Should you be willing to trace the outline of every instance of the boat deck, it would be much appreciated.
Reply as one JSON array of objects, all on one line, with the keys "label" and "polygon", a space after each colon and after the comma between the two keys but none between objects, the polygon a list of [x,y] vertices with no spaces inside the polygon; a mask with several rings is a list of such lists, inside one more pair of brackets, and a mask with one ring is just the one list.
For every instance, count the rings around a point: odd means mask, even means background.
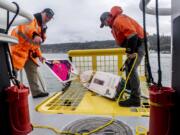
[{"label": "boat deck", "polygon": [[[69,110],[61,108],[59,112],[57,109],[54,111],[43,106],[47,105],[52,100],[57,100],[61,98],[59,97],[63,97],[64,93],[60,92],[55,93],[51,93],[49,97],[47,98],[33,99],[31,96],[29,97],[30,113],[32,124],[39,125],[50,126],[60,130],[62,130],[71,123],[82,119],[98,117],[107,118],[111,119],[112,118],[116,118],[114,119],[122,122],[128,126],[132,131],[134,135],[140,135],[140,132],[141,132],[141,135],[144,131],[140,131],[139,133],[135,130],[139,127],[142,127],[146,129],[148,129],[149,119],[148,114],[149,112],[144,111],[143,106],[137,108],[131,107],[132,108],[121,107],[116,104],[116,102],[100,96],[92,94],[92,92],[86,91],[84,95],[76,109]],[[56,134],[51,131],[52,130],[44,129],[39,129],[34,128],[33,132],[30,133],[30,135],[53,135]],[[143,110],[140,112],[136,110],[138,110]],[[120,135],[122,134],[118,134],[116,135]]]},{"label": "boat deck", "polygon": [[[63,92],[61,91],[54,94],[54,95],[47,99],[37,106],[36,110],[47,114],[74,114],[97,115],[118,116],[131,116],[148,117],[149,115],[149,106],[148,99],[141,99],[141,106],[139,107],[134,107],[130,108],[124,107],[119,106],[117,102],[115,100],[106,98],[102,96],[90,91],[86,88],[82,86],[82,84],[77,81],[72,81],[71,85],[70,86],[67,90]],[[126,95],[128,99],[128,92]]]}]

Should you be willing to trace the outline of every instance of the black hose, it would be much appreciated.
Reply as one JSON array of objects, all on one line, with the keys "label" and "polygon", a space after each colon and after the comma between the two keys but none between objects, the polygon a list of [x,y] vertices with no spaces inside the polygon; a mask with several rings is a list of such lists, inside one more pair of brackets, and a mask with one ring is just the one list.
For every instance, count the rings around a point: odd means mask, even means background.
[{"label": "black hose", "polygon": [[161,68],[160,53],[160,43],[159,28],[159,15],[158,4],[158,0],[156,0],[156,19],[157,33],[157,47],[158,61],[158,87],[162,87],[162,72]]},{"label": "black hose", "polygon": [[[19,82],[16,78],[16,72],[15,72],[13,64],[11,55],[10,50],[8,45],[4,47],[4,50],[6,54],[6,61],[9,74],[10,78],[11,80],[12,78],[13,83],[14,83],[19,86]],[[9,22],[9,11],[7,11],[7,27],[5,33],[6,34],[8,34],[8,32],[12,24],[19,13],[19,9],[20,9],[18,4],[15,2],[11,2],[16,5],[17,9],[15,14],[12,20]]]},{"label": "black hose", "polygon": [[144,37],[145,51],[146,52],[145,57],[145,65],[147,69],[147,77],[146,75],[148,84],[151,83],[155,84],[152,74],[151,68],[149,60],[149,55],[147,42],[146,27],[146,15],[145,8],[146,4],[145,6],[145,0],[142,0],[143,8],[143,23],[144,33]]},{"label": "black hose", "polygon": [[18,4],[15,2],[11,2],[16,5],[17,9],[15,14],[13,18],[9,24],[9,11],[8,11],[7,24],[6,32],[4,33],[8,34],[8,32],[12,24],[19,13],[20,8]]}]

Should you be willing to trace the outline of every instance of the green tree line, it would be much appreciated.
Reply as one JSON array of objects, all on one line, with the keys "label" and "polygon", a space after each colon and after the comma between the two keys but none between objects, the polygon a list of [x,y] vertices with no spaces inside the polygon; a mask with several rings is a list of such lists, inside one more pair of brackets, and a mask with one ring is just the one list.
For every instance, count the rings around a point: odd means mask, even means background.
[{"label": "green tree line", "polygon": [[[58,53],[60,52],[65,53],[70,50],[87,49],[96,49],[113,48],[117,48],[119,47],[115,45],[115,41],[113,40],[107,40],[105,41],[95,41],[82,43],[78,42],[74,43],[65,43],[49,44],[43,45],[41,46],[41,50],[45,53]],[[160,45],[161,51],[168,52],[170,52],[171,37],[169,36],[161,35],[160,38]],[[150,50],[156,51],[157,49],[157,37],[154,33],[153,35],[148,36],[148,39],[150,43],[150,47],[149,45]]]}]

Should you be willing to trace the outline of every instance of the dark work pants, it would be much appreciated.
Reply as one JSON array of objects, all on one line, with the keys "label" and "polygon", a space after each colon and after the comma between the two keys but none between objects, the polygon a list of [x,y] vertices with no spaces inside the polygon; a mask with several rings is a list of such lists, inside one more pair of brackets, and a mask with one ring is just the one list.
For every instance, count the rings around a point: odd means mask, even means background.
[{"label": "dark work pants", "polygon": [[[128,81],[127,86],[126,88],[130,90],[131,90],[131,98],[140,98],[141,91],[140,88],[140,82],[138,74],[138,67],[140,64],[145,54],[145,49],[143,48],[145,48],[144,44],[143,44],[139,46],[137,50],[138,57],[134,67],[131,73],[130,77]],[[131,69],[134,62],[134,59],[128,59],[128,62],[127,60],[125,67],[126,65],[125,70],[126,68],[126,74],[128,75]]]},{"label": "dark work pants", "polygon": [[[26,73],[27,79],[29,83],[30,88],[32,96],[35,96],[39,94],[40,93],[44,92],[39,82],[39,74],[40,74],[38,70],[38,66],[31,60],[29,60],[31,59],[27,60],[25,64],[24,69]],[[18,70],[15,71],[18,72]]]}]

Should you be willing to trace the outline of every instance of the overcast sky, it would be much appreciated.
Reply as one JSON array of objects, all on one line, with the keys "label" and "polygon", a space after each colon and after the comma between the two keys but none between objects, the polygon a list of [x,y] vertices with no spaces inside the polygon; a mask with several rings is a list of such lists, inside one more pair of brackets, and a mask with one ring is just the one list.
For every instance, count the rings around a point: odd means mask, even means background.
[{"label": "overcast sky", "polygon": [[[45,43],[57,43],[78,42],[82,42],[100,40],[109,40],[113,39],[109,28],[100,29],[99,27],[100,23],[99,18],[102,12],[110,10],[112,6],[116,5],[120,5],[123,9],[125,14],[126,14],[137,20],[142,25],[142,13],[139,8],[139,0],[13,0],[17,2],[22,8],[28,11],[33,14],[37,12],[41,11],[45,8],[52,8],[55,13],[54,19],[48,24],[47,39]],[[160,33],[166,35],[170,35],[171,31],[171,21],[170,17],[160,17]],[[156,32],[155,21],[155,16],[147,15],[147,31],[151,34]],[[170,0],[159,0],[160,7],[170,8],[171,4]],[[154,0],[151,1],[150,6],[154,6]]]}]

